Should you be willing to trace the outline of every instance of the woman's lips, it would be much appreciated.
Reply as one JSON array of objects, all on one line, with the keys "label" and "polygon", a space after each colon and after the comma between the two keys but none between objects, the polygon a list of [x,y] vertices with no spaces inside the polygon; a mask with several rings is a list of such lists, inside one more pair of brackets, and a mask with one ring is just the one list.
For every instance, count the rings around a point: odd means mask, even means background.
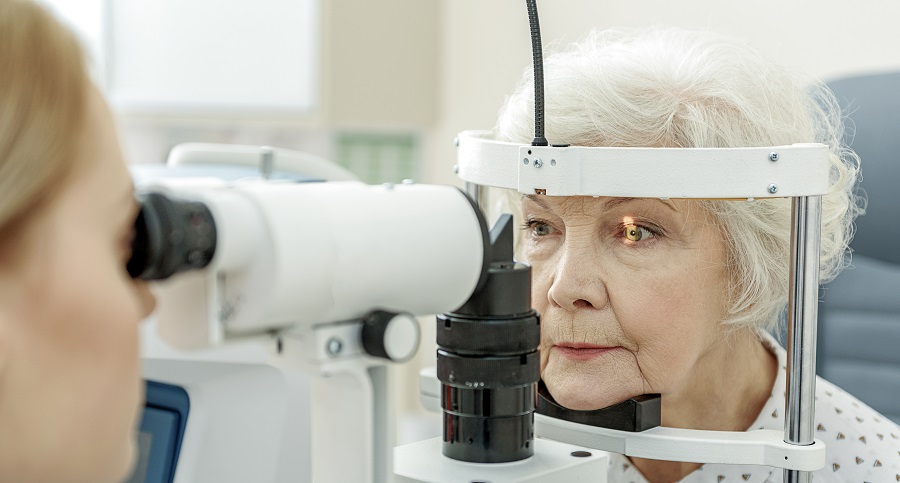
[{"label": "woman's lips", "polygon": [[561,343],[553,346],[553,348],[558,350],[563,356],[569,359],[579,361],[585,361],[593,359],[605,353],[618,349],[620,347],[614,346],[601,346],[592,344],[578,343]]}]

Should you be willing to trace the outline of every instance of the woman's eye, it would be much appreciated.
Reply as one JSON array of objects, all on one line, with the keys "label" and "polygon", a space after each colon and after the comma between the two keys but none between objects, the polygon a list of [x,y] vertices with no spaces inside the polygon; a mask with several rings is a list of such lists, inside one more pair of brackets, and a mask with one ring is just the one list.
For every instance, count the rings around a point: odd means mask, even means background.
[{"label": "woman's eye", "polygon": [[552,234],[552,227],[546,223],[536,220],[530,220],[526,222],[524,228],[529,231],[530,235],[537,237],[540,237]]},{"label": "woman's eye", "polygon": [[639,225],[631,224],[626,224],[623,229],[625,238],[631,241],[635,242],[648,239],[653,237],[654,233],[647,228]]},{"label": "woman's eye", "polygon": [[120,252],[122,253],[124,258],[127,260],[131,258],[133,249],[133,245],[135,237],[135,232],[133,228],[127,232],[127,234],[120,238],[119,243]]}]

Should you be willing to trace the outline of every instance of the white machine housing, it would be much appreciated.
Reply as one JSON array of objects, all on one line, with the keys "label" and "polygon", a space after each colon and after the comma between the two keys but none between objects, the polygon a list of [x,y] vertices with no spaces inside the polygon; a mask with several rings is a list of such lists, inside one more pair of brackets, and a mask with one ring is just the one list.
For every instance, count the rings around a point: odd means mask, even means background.
[{"label": "white machine housing", "polygon": [[[140,190],[161,192],[171,197],[202,202],[210,210],[217,232],[217,248],[209,266],[199,271],[187,271],[155,285],[159,302],[155,320],[156,333],[172,347],[188,350],[205,349],[189,353],[157,348],[146,354],[146,378],[184,387],[191,394],[208,394],[206,383],[184,378],[209,366],[204,359],[236,347],[265,349],[263,359],[283,371],[288,400],[304,406],[285,415],[295,422],[289,434],[298,442],[296,450],[305,453],[297,459],[311,464],[312,481],[388,482],[392,477],[391,450],[395,443],[388,360],[368,355],[362,343],[362,317],[375,308],[395,312],[384,333],[384,350],[392,361],[403,360],[415,353],[419,342],[419,327],[410,313],[428,314],[452,310],[464,303],[481,279],[487,241],[483,222],[471,201],[455,187],[407,184],[371,186],[352,181],[298,183],[292,180],[265,180],[285,174],[306,177],[310,174],[294,152],[273,148],[203,144],[175,148],[168,163],[182,171],[234,174],[236,168],[259,168],[254,180],[228,181],[218,178],[173,178],[165,172],[138,185]],[[201,403],[199,418],[207,424],[188,426],[186,451],[199,443],[221,458],[234,452],[208,441],[203,429],[209,425],[231,425],[229,420],[215,417],[223,411],[206,411]],[[193,453],[184,457],[196,459],[180,468],[177,478],[220,474]],[[219,390],[240,390],[244,368],[213,378],[212,386]],[[270,479],[270,460],[244,461],[258,470],[254,481],[284,481],[284,465],[275,465],[280,476]],[[313,162],[312,176],[347,178],[344,174]],[[247,481],[244,473],[234,472],[215,481]],[[178,352],[178,362],[156,361]],[[220,409],[235,407],[225,396]],[[307,429],[306,439],[297,438],[297,430]],[[283,399],[279,391],[270,392],[271,398]],[[308,402],[295,389],[307,392]],[[228,162],[214,163],[220,157]]]},{"label": "white machine housing", "polygon": [[261,181],[230,183],[213,179],[176,179],[159,181],[143,189],[204,203],[212,213],[219,241],[211,265],[202,271],[177,275],[159,285],[158,325],[161,336],[179,348],[192,349],[217,345],[226,339],[359,319],[375,308],[421,314],[451,310],[465,303],[481,277],[485,242],[482,227],[470,201],[456,188],[413,184],[371,186],[356,182],[305,183]]}]

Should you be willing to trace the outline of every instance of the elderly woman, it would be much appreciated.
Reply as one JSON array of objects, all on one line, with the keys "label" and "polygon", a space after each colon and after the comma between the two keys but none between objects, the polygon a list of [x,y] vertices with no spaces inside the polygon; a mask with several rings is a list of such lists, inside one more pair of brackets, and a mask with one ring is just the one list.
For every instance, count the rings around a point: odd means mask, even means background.
[{"label": "elderly woman", "polygon": [[138,354],[138,323],[154,306],[146,286],[131,279],[126,272],[136,211],[130,175],[123,160],[111,114],[100,94],[89,80],[77,39],[38,5],[28,0],[0,0],[0,482],[116,482],[126,476],[134,458],[136,425],[143,403]]},{"label": "elderly woman", "polygon": [[[732,201],[530,196],[518,198],[525,234],[520,244],[520,256],[533,266],[532,303],[542,315],[541,375],[555,400],[572,409],[598,409],[644,393],[662,393],[662,425],[671,427],[739,431],[755,428],[784,429],[785,352],[770,335],[786,305],[789,279],[790,199]],[[853,220],[860,210],[853,190],[858,176],[857,157],[841,144],[842,127],[839,109],[826,87],[778,68],[748,46],[712,35],[669,30],[599,32],[545,60],[547,140],[585,146],[654,147],[744,147],[820,142],[831,146],[831,192],[822,200],[821,279],[826,282],[843,268]],[[816,481],[900,481],[900,428],[828,381],[817,379],[816,436],[827,444],[827,466],[815,474]],[[612,482],[781,481],[783,471],[771,468],[658,461],[616,456],[608,474]],[[496,129],[498,139],[528,144],[533,137],[533,82],[529,72],[502,109]]]}]

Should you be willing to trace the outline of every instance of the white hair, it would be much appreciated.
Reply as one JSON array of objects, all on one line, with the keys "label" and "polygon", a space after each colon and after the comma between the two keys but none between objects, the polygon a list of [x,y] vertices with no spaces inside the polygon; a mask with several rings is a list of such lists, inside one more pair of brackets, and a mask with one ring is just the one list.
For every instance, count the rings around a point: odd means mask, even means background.
[{"label": "white hair", "polygon": [[[820,82],[793,73],[770,62],[757,51],[737,41],[709,33],[656,28],[636,31],[610,30],[592,32],[587,38],[545,58],[545,137],[551,142],[587,146],[677,147],[755,147],[819,141],[831,147],[830,192],[823,197],[821,237],[820,282],[832,280],[845,265],[855,217],[862,212],[862,202],[855,194],[859,161],[855,153],[842,144],[843,124],[839,107],[831,91]],[[791,210],[789,197],[750,202],[707,200],[698,202],[717,219],[728,251],[729,306],[726,323],[773,330],[786,304],[788,293]],[[495,131],[498,139],[528,144],[533,137],[533,79],[530,67],[501,110]],[[505,208],[518,206],[517,198]]]}]

